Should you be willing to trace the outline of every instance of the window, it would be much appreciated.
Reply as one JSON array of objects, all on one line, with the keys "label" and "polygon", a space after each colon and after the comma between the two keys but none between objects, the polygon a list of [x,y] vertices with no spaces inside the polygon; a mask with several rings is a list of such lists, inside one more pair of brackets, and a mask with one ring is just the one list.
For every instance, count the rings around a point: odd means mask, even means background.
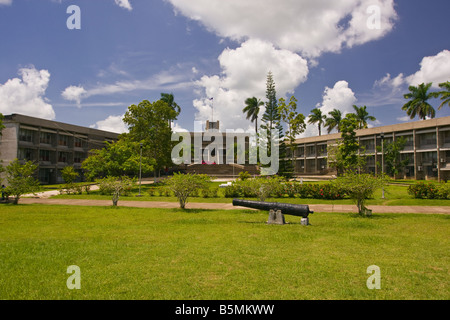
[{"label": "window", "polygon": [[423,134],[419,135],[419,139],[420,143],[419,143],[421,147],[430,148],[436,148],[436,133],[425,133],[427,134]]},{"label": "window", "polygon": [[34,160],[33,154],[33,150],[32,149],[24,148],[19,148],[18,153],[18,158],[19,160],[23,160],[27,161]]},{"label": "window", "polygon": [[52,142],[52,134],[47,132],[40,132],[40,143],[43,144],[51,144]]},{"label": "window", "polygon": [[80,138],[74,138],[74,147],[79,148],[83,148],[83,140]]},{"label": "window", "polygon": [[76,152],[75,151],[74,158],[74,163],[81,163],[83,162],[85,158],[84,153]]},{"label": "window", "polygon": [[39,160],[42,161],[49,162],[50,160],[50,151],[48,150],[40,150],[39,153]]},{"label": "window", "polygon": [[69,156],[69,154],[65,152],[58,152],[58,162],[62,162],[64,163],[68,162]]},{"label": "window", "polygon": [[19,129],[19,141],[29,142],[33,142],[34,132],[35,131],[24,129]]},{"label": "window", "polygon": [[65,135],[59,135],[58,144],[60,146],[68,146],[69,137]]}]

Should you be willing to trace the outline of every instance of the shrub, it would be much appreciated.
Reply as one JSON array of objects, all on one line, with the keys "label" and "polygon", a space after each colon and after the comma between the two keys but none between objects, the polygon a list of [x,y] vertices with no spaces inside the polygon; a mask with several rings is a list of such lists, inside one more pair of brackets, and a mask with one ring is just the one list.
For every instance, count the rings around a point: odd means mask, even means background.
[{"label": "shrub", "polygon": [[241,172],[239,174],[239,179],[242,181],[246,180],[251,178],[251,174],[249,172],[245,171]]},{"label": "shrub", "polygon": [[224,188],[224,196],[227,198],[236,198],[241,196],[242,194],[242,189],[240,185],[236,183],[234,183]]},{"label": "shrub", "polygon": [[346,191],[344,190],[344,186],[338,186],[336,183],[332,182],[328,182],[330,183],[322,184],[315,184],[317,185],[310,184],[308,188],[307,192],[312,198],[317,199],[335,200],[344,198],[346,194]]},{"label": "shrub", "polygon": [[413,198],[420,199],[450,199],[450,188],[449,184],[445,183],[439,183],[441,184],[430,182],[426,182],[420,181],[413,184],[408,187],[408,192]]},{"label": "shrub", "polygon": [[217,198],[218,196],[218,188],[216,187],[212,187],[214,188],[208,188],[202,189],[202,194],[203,198]]},{"label": "shrub", "polygon": [[187,174],[183,174],[175,173],[173,176],[165,181],[168,190],[171,190],[179,200],[180,208],[184,209],[187,202],[188,197],[193,195],[192,194],[196,191],[203,189],[207,186],[210,179],[207,175]]},{"label": "shrub", "polygon": [[156,192],[155,188],[149,188],[148,191],[149,196],[155,196],[155,190]]},{"label": "shrub", "polygon": [[378,189],[382,188],[387,183],[388,179],[386,176],[379,177],[375,177],[370,174],[359,174],[355,172],[350,171],[343,176],[338,177],[335,183],[340,189],[345,189],[348,195],[356,204],[360,215],[370,215],[372,212],[365,207],[366,200],[373,196],[373,193]]},{"label": "shrub", "polygon": [[109,177],[97,180],[99,186],[99,190],[101,194],[112,195],[113,206],[117,206],[118,201],[120,196],[129,194],[136,183],[136,178],[131,179],[126,176],[120,178],[116,177],[108,176]]}]

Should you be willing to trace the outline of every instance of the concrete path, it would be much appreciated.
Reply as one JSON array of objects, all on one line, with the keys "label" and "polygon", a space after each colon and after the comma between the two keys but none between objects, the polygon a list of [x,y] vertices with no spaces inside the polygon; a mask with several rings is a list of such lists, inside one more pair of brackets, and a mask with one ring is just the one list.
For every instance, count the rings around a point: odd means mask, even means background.
[{"label": "concrete path", "polygon": [[[378,206],[367,206],[374,213],[410,213],[433,214],[450,214],[450,206]],[[111,206],[113,201],[107,200],[68,199],[50,199],[46,197],[42,197],[40,198],[21,198],[19,203],[24,204],[38,204],[61,205],[94,206]],[[120,201],[119,199],[118,206],[127,207],[150,208],[179,208],[179,204],[176,202],[140,201]],[[188,202],[186,206],[187,209],[207,209],[222,210],[243,209],[247,209],[249,208],[235,207],[230,203],[204,203]],[[310,209],[315,212],[357,212],[357,209],[355,205],[316,205],[309,205]]]}]

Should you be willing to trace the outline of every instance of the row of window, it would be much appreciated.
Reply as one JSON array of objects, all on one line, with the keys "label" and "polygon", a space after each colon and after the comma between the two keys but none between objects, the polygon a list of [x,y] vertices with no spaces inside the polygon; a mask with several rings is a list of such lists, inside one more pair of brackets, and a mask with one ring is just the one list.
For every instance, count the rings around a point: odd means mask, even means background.
[{"label": "row of window", "polygon": [[[39,132],[39,143],[42,144],[52,145],[65,146],[69,146],[73,137],[73,147],[78,148],[86,148],[86,141],[80,138],[67,136],[68,135],[58,135],[53,133],[45,132]],[[37,132],[32,130],[24,129],[19,129],[19,141],[35,143],[35,135]]]},{"label": "row of window", "polygon": [[[425,133],[417,135],[416,148],[421,149],[435,149],[437,145],[436,133]],[[316,157],[314,156],[322,157],[327,156],[327,145],[316,145],[311,146],[306,146],[306,157]],[[361,152],[373,153],[375,152],[375,139],[366,139],[360,140]],[[450,147],[450,131],[443,131],[440,135],[440,147]],[[414,145],[413,135],[405,135],[404,137],[406,141],[404,148],[404,150],[412,150]],[[298,146],[294,152],[294,157],[300,158],[305,157],[305,146]],[[392,143],[393,139],[392,137],[388,137],[383,140],[384,145]],[[377,136],[376,143],[378,147],[382,147],[381,139]],[[290,157],[290,150],[288,150],[288,157]]]},{"label": "row of window", "polygon": [[[58,152],[47,150],[39,150],[39,154],[36,149],[22,148],[18,148],[18,159],[28,161],[36,161],[36,160],[44,162],[62,162],[64,163],[71,162],[72,157],[72,153],[66,152]],[[73,155],[73,163],[82,163],[87,156],[86,153],[76,152]]]}]

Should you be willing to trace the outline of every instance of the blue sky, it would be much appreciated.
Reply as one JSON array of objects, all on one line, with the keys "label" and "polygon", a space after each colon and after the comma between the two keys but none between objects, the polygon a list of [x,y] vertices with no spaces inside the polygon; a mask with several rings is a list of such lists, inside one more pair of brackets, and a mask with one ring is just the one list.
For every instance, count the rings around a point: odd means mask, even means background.
[{"label": "blue sky", "polygon": [[[0,0],[0,113],[20,113],[80,125],[121,132],[125,129],[120,119],[129,105],[136,104],[145,99],[152,101],[159,99],[161,92],[171,92],[182,109],[175,127],[193,130],[195,120],[220,119],[223,128],[252,128],[241,112],[245,98],[255,96],[264,100],[267,71],[274,73],[278,97],[289,97],[293,94],[298,99],[299,111],[306,115],[317,106],[325,113],[335,108],[351,113],[351,105],[365,105],[377,119],[371,126],[387,125],[407,121],[401,107],[405,102],[403,96],[409,85],[427,82],[439,83],[450,80],[450,20],[448,16],[450,2],[443,0],[353,0],[328,1],[324,0],[227,0],[98,0]],[[68,30],[66,23],[71,14],[66,12],[69,5],[77,5],[81,11],[81,29]],[[437,117],[450,116],[449,107],[437,112]],[[316,135],[316,128],[311,125],[303,135]],[[436,107],[440,104],[436,100],[431,102]]]}]

